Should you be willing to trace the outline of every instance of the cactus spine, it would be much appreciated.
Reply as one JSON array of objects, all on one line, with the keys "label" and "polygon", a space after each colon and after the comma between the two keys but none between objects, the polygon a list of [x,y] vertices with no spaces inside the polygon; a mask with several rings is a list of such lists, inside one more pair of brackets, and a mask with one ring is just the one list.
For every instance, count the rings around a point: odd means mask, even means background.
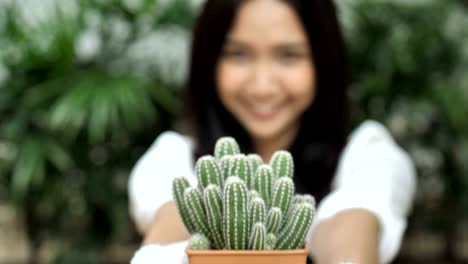
[{"label": "cactus spine", "polygon": [[257,154],[250,154],[246,156],[249,162],[251,169],[252,176],[253,175],[255,175],[257,168],[263,164],[263,161],[261,157]]},{"label": "cactus spine", "polygon": [[276,241],[277,243],[277,238],[275,234],[271,233],[268,233],[267,236],[266,245],[266,249],[269,250],[273,250],[275,247]]},{"label": "cactus spine", "polygon": [[278,238],[276,249],[282,249],[284,250],[297,248],[303,245],[306,236],[313,219],[314,210],[311,204],[306,203],[302,203],[297,205],[292,215],[290,220],[282,230]]},{"label": "cactus spine", "polygon": [[294,184],[291,178],[285,176],[278,179],[275,186],[273,193],[272,202],[272,207],[278,207],[280,208],[283,215],[285,215],[288,213],[289,207],[293,197],[294,193]]},{"label": "cactus spine", "polygon": [[266,230],[264,223],[260,222],[254,224],[252,230],[251,235],[249,241],[249,248],[255,250],[262,250],[266,248],[267,235]]},{"label": "cactus spine", "polygon": [[315,209],[316,206],[316,201],[314,197],[312,195],[308,194],[305,194],[302,196],[303,202],[311,204]]},{"label": "cactus spine", "polygon": [[240,154],[233,156],[233,159],[230,165],[229,174],[229,176],[236,176],[240,178],[241,180],[245,182],[247,188],[250,189],[252,186],[252,178],[251,168],[249,163],[248,160],[244,154]]},{"label": "cactus spine", "polygon": [[249,222],[253,224],[258,222],[265,223],[266,221],[266,209],[265,202],[260,197],[253,199],[251,203],[250,204],[250,208],[249,213],[250,213],[249,217]]},{"label": "cactus spine", "polygon": [[189,241],[189,248],[191,248],[193,250],[209,250],[210,248],[210,242],[208,238],[202,234],[198,233],[192,235]]},{"label": "cactus spine", "polygon": [[178,177],[173,180],[172,192],[173,190],[173,197],[180,216],[184,225],[190,233],[192,233],[196,232],[196,229],[194,224],[191,219],[189,212],[186,206],[186,204],[184,200],[184,193],[186,189],[190,187],[190,185],[187,179],[183,177]]},{"label": "cactus spine", "polygon": [[249,198],[248,196],[249,205],[250,203],[250,202],[254,200],[256,198],[261,198],[260,194],[255,190],[249,190],[248,193]]},{"label": "cactus spine", "polygon": [[221,187],[223,186],[224,179],[223,178],[217,161],[214,157],[209,155],[205,155],[197,160],[196,164],[195,169],[198,179],[200,187],[203,189],[210,184],[215,184]]},{"label": "cactus spine", "polygon": [[293,178],[294,170],[294,165],[292,156],[289,152],[284,150],[279,150],[281,151],[276,151],[273,155],[270,161],[270,165],[272,166],[274,173],[276,177],[281,177],[286,176],[290,178]]},{"label": "cactus spine", "polygon": [[267,220],[267,229],[268,233],[277,234],[280,227],[283,219],[283,215],[280,208],[276,207],[272,207],[268,213]]},{"label": "cactus spine", "polygon": [[260,195],[264,200],[267,207],[269,207],[271,203],[271,198],[273,186],[274,179],[272,167],[268,165],[261,165],[257,170],[255,174],[254,181],[254,188]]},{"label": "cactus spine", "polygon": [[221,171],[224,182],[225,182],[230,175],[229,174],[230,167],[233,159],[233,156],[229,155],[224,155],[219,161]]},{"label": "cactus spine", "polygon": [[210,230],[207,223],[205,210],[201,192],[198,188],[189,187],[185,190],[184,195],[184,200],[191,218],[195,227],[197,233],[203,233],[206,237],[211,238],[210,234]]},{"label": "cactus spine", "polygon": [[204,200],[205,204],[208,223],[212,235],[214,247],[218,249],[224,248],[224,244],[222,226],[222,202],[221,191],[220,187],[216,185],[210,184],[205,188],[204,193]]},{"label": "cactus spine", "polygon": [[244,182],[239,177],[232,176],[227,179],[225,184],[223,202],[224,205],[223,224],[225,243],[227,249],[233,249],[237,250],[246,249],[247,245],[248,233],[247,235],[249,229],[248,224],[247,197],[247,188]]},{"label": "cactus spine", "polygon": [[229,155],[233,155],[240,154],[240,149],[237,143],[234,138],[230,137],[223,137],[219,139],[218,139],[215,145],[215,156],[219,161],[224,156]]}]

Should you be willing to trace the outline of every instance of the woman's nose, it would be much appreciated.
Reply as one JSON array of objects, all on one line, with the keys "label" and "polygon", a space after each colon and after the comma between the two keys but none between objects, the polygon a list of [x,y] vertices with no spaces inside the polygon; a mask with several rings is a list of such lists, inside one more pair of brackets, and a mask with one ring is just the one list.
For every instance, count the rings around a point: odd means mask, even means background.
[{"label": "woman's nose", "polygon": [[262,98],[271,96],[275,94],[276,87],[276,83],[275,78],[272,67],[266,62],[261,62],[263,63],[258,63],[255,67],[252,72],[250,89],[247,91],[253,96]]}]

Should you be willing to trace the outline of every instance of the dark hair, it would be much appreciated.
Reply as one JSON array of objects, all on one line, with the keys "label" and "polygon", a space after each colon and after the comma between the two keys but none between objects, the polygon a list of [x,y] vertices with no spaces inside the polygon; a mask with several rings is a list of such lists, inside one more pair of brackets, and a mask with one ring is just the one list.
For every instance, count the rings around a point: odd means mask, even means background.
[{"label": "dark hair", "polygon": [[[346,140],[348,121],[346,90],[348,80],[344,46],[334,6],[333,0],[289,0],[285,2],[293,8],[303,24],[310,43],[317,75],[317,92],[311,107],[303,113],[299,131],[289,150],[293,154],[295,165],[295,183],[297,192],[313,194],[318,201],[329,192],[330,183],[334,175],[338,159]],[[243,1],[239,0],[207,0],[196,22],[193,33],[192,48],[184,104],[186,117],[188,117],[190,134],[194,137],[195,147],[194,153],[195,158],[212,153],[216,140],[223,136],[232,136],[239,142],[242,152],[253,152],[250,136],[234,117],[224,108],[217,95],[215,76],[217,64],[226,38],[237,12]]]}]

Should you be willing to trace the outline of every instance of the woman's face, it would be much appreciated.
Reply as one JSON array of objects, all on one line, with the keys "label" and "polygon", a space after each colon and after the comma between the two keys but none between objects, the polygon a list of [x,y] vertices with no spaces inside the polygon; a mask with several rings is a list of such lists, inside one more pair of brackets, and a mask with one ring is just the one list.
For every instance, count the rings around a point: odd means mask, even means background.
[{"label": "woman's face", "polygon": [[299,18],[293,9],[283,2],[275,0],[250,0],[243,3],[228,35],[217,67],[217,91],[222,103],[234,116],[255,140],[273,140],[286,135],[294,135],[298,127],[300,115],[312,104],[315,93],[315,70],[312,59],[307,36]]}]

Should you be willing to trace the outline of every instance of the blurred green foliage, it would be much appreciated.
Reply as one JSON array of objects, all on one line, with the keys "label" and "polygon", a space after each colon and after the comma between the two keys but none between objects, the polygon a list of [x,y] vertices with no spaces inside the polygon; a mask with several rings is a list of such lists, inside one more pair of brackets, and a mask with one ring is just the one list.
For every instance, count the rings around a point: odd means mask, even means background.
[{"label": "blurred green foliage", "polygon": [[[180,87],[185,76],[190,29],[199,1],[175,0],[0,0],[0,199],[14,203],[24,214],[27,220],[28,233],[36,248],[46,239],[60,239],[65,246],[58,262],[80,261],[94,262],[99,260],[101,249],[112,242],[137,242],[127,207],[127,180],[131,168],[160,132],[171,127],[179,106]],[[447,240],[448,256],[459,224],[467,219],[468,200],[468,91],[468,11],[462,1],[441,0],[338,0],[340,15],[347,41],[352,69],[352,86],[350,90],[354,125],[369,117],[385,123],[415,161],[418,170],[419,184],[416,209],[410,228],[440,233]]]},{"label": "blurred green foliage", "polygon": [[104,0],[28,0],[12,1],[0,0],[0,199],[14,203],[23,213],[27,222],[28,234],[36,249],[47,239],[61,239],[64,245],[62,259],[74,259],[82,253],[88,263],[99,250],[113,241],[130,242],[135,240],[135,233],[128,216],[127,185],[129,171],[160,131],[169,128],[178,107],[178,93],[184,73],[189,34],[188,30],[195,12],[195,6],[189,1],[128,0],[124,1]]},{"label": "blurred green foliage", "polygon": [[356,0],[352,1],[340,0],[340,16],[343,21],[352,70],[352,84],[350,95],[352,101],[354,122],[357,123],[368,117],[379,120],[385,124],[403,147],[409,152],[416,164],[419,182],[415,209],[410,224],[410,233],[424,230],[438,235],[445,243],[443,259],[452,260],[456,258],[454,245],[460,237],[461,226],[468,218],[468,114],[468,10],[465,2],[453,0],[444,1],[432,0],[404,1],[378,1]]}]

